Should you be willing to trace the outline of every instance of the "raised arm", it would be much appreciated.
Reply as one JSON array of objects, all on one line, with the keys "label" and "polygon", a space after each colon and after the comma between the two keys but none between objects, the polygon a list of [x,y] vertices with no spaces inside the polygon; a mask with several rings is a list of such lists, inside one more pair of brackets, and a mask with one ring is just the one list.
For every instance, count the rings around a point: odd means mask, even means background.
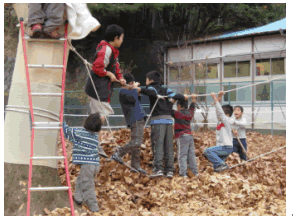
[{"label": "raised arm", "polygon": [[218,103],[218,98],[216,96],[214,92],[212,92],[211,95],[215,102],[216,111],[218,119],[219,117],[224,124],[226,126],[224,127],[231,128],[231,123],[229,119],[225,114],[219,102]]},{"label": "raised arm", "polygon": [[192,118],[194,115],[195,108],[196,98],[196,94],[192,94],[191,96],[192,100],[191,105],[190,103],[189,110],[190,111]]},{"label": "raised arm", "polygon": [[[218,98],[213,100],[217,100],[219,103],[221,101],[222,97],[225,93],[224,91],[220,91],[218,95]],[[216,113],[218,118],[220,118],[220,112],[219,114],[217,107],[216,109]],[[215,102],[213,103],[211,104],[213,105],[217,103]]]},{"label": "raised arm", "polygon": [[69,141],[73,142],[71,141],[74,141],[74,128],[70,128],[64,120],[63,124],[63,128],[65,139],[66,137]]}]

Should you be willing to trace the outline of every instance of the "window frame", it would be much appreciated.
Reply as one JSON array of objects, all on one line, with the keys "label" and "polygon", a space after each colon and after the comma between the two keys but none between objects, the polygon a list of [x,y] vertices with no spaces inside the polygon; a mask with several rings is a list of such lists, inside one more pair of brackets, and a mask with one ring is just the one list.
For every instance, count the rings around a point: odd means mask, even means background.
[{"label": "window frame", "polygon": [[[224,62],[223,60],[223,78],[226,79],[233,79],[238,78],[251,77],[251,60],[243,60],[239,61],[235,60],[235,61]],[[225,63],[232,63],[236,62],[236,76],[234,77],[225,77],[225,67],[224,69]],[[249,62],[249,75],[247,76],[238,76],[238,62]]]},{"label": "window frame", "polygon": [[255,87],[255,103],[270,102],[271,102],[271,81],[270,83],[260,84],[261,85],[269,84],[269,91],[270,89],[269,96],[269,100],[257,100],[257,84]]},{"label": "window frame", "polygon": [[[238,94],[238,90],[235,91],[236,95],[235,94],[236,99],[237,100],[233,101],[230,100],[230,102],[237,102],[238,98],[237,96]],[[233,88],[231,87],[234,86],[236,87],[234,88],[237,89],[237,84],[230,84],[231,88],[231,89],[235,89]],[[223,89],[225,92],[225,88],[224,90],[225,86],[227,86],[229,91],[229,84],[227,85],[223,85]],[[225,102],[229,103],[229,100],[227,101],[224,100],[224,98],[225,94],[223,97],[223,102]]]},{"label": "window frame", "polygon": [[[220,78],[219,73],[220,73],[219,69],[220,67],[220,63],[214,62],[216,63],[209,63],[205,62],[204,67],[205,65],[206,73],[205,71],[206,77],[207,78],[197,79],[200,80],[215,80]],[[208,66],[207,65],[209,64],[216,64],[217,66],[217,77],[215,78],[208,78]]]},{"label": "window frame", "polygon": [[[285,59],[287,58],[283,56],[281,57],[269,57],[269,58],[267,57],[259,59],[255,59],[255,69],[257,68],[257,60],[265,60],[269,59],[270,61],[270,71],[269,75],[257,75],[255,70],[255,78],[256,77],[264,77],[271,76],[286,75],[286,64]],[[272,75],[272,59],[280,59],[282,58],[284,62],[284,74],[278,74]]]}]

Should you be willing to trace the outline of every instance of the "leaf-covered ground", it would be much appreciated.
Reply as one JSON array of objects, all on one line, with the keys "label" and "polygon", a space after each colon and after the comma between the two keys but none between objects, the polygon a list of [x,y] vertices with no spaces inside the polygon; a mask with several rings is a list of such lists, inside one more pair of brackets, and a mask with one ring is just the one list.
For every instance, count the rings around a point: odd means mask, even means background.
[{"label": "leaf-covered ground", "polygon": [[[255,215],[286,215],[286,148],[229,170],[215,174],[207,159],[202,154],[204,149],[215,145],[215,131],[208,131],[204,132],[194,132],[194,139],[199,170],[199,177],[193,176],[191,172],[186,180],[178,176],[177,149],[174,141],[175,164],[176,173],[173,179],[162,178],[156,179],[150,179],[140,174],[131,173],[128,168],[115,162],[101,159],[101,166],[99,175],[95,178],[97,199],[100,207],[100,212],[90,212],[87,206],[83,204],[84,214],[76,211],[76,215],[100,215],[107,216],[111,215],[118,216],[124,215],[128,216],[177,215],[201,215],[205,216],[220,215],[236,215],[240,216]],[[286,145],[286,137],[266,135],[248,131],[247,136],[249,158],[253,158],[262,154]],[[141,165],[150,175],[152,167],[152,156],[150,142],[150,133],[148,128],[144,136],[141,155]],[[80,166],[72,164],[72,144],[66,140],[68,155],[71,184],[74,192],[75,182],[80,170]],[[110,132],[104,131],[100,138],[106,152],[109,156],[115,151],[115,146],[108,141],[111,137]],[[115,140],[122,146],[130,139],[130,131],[126,129],[114,131]],[[70,215],[70,209],[66,207],[56,209],[52,211],[46,210],[47,215]],[[241,162],[239,156],[233,153],[226,161],[230,167]],[[60,161],[58,170],[62,183],[66,186],[64,163]],[[126,155],[123,161],[130,161],[130,156]],[[59,150],[61,155],[61,145],[59,141]]]}]

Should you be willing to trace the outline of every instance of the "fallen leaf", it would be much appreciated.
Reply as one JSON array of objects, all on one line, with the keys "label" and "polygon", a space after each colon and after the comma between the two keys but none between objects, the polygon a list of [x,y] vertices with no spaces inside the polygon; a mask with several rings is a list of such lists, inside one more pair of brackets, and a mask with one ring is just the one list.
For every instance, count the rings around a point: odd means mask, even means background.
[{"label": "fallen leaf", "polygon": [[21,211],[23,208],[25,204],[23,204],[19,207],[18,211]]},{"label": "fallen leaf", "polygon": [[50,214],[50,211],[46,208],[44,208],[44,212],[48,215]]},{"label": "fallen leaf", "polygon": [[130,184],[134,181],[129,177],[124,177],[125,181],[127,184]]}]

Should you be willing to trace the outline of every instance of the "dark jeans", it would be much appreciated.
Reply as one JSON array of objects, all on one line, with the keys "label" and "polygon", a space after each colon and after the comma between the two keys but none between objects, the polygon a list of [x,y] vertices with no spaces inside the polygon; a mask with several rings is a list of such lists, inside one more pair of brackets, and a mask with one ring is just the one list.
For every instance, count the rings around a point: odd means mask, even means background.
[{"label": "dark jeans", "polygon": [[[159,170],[167,172],[173,172],[175,171],[174,164],[174,158],[173,137],[173,131],[172,124],[154,124],[156,125],[151,125],[151,141],[152,151],[154,156],[153,165],[153,171],[159,171]],[[163,160],[165,165],[165,170],[163,167]]]},{"label": "dark jeans", "polygon": [[118,149],[119,155],[121,157],[128,153],[131,153],[131,166],[136,169],[139,169],[140,167],[140,148],[142,143],[144,132],[144,119],[141,119],[130,124],[131,132],[131,139],[127,144],[122,147]]},{"label": "dark jeans", "polygon": [[[238,138],[233,138],[233,152],[238,153],[241,159],[246,161],[247,159],[246,155],[245,154],[242,149],[242,148],[239,143],[237,139]],[[247,145],[246,138],[242,138],[241,140],[240,138],[240,142],[241,142],[243,146],[247,153]]]},{"label": "dark jeans", "polygon": [[204,150],[204,154],[208,159],[209,161],[213,163],[213,167],[214,169],[219,166],[225,163],[225,159],[233,152],[233,146],[213,146],[215,147],[211,147]]},{"label": "dark jeans", "polygon": [[28,26],[30,26],[36,24],[44,24],[43,30],[46,32],[51,32],[55,30],[57,26],[63,25],[63,16],[65,7],[65,3],[29,3],[28,6],[28,12],[29,10],[28,17]]}]

